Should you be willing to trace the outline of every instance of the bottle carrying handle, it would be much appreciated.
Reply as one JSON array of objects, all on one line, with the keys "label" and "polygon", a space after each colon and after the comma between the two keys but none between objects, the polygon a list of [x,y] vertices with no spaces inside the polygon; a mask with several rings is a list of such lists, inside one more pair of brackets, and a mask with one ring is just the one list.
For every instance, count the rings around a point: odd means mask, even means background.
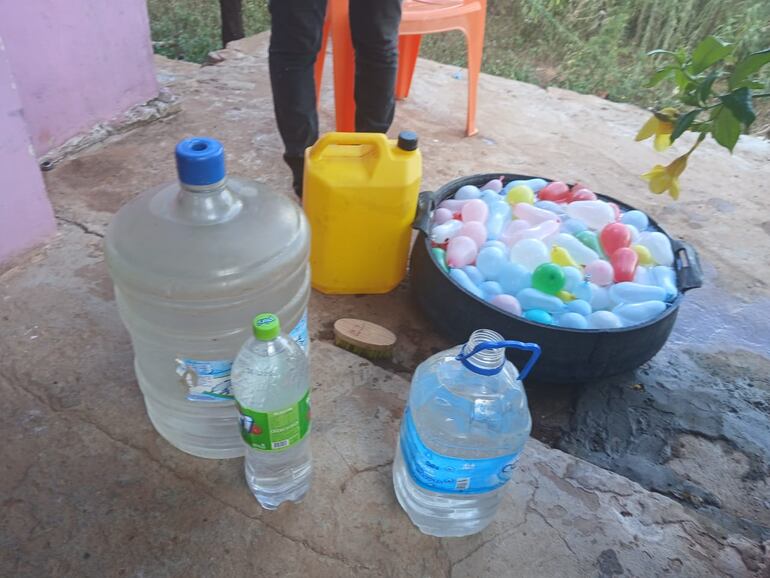
[{"label": "bottle carrying handle", "polygon": [[309,155],[312,160],[318,160],[323,154],[326,148],[331,145],[373,145],[377,150],[378,156],[383,157],[388,153],[389,142],[386,135],[381,133],[345,133],[329,133],[325,134],[310,148]]},{"label": "bottle carrying handle", "polygon": [[501,341],[488,341],[480,343],[471,351],[467,353],[462,352],[455,358],[460,361],[468,368],[475,372],[485,375],[494,375],[498,373],[502,367],[490,369],[483,369],[471,365],[468,359],[477,353],[483,350],[503,348],[513,348],[531,352],[531,355],[524,367],[519,373],[519,380],[523,381],[527,376],[538,359],[541,353],[541,349],[538,344],[530,343],[525,343],[513,340],[505,340]]}]

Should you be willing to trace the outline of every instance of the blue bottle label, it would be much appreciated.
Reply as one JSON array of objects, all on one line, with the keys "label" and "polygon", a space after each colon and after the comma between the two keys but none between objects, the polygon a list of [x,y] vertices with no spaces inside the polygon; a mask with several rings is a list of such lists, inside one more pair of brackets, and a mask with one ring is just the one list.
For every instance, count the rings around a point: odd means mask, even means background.
[{"label": "blue bottle label", "polygon": [[211,360],[177,359],[177,373],[188,388],[187,400],[191,401],[208,402],[230,400],[234,397],[230,393],[231,381],[230,377],[232,360]]},{"label": "blue bottle label", "polygon": [[309,345],[308,324],[308,313],[306,308],[301,318],[294,328],[291,330],[290,335],[306,354],[308,354]]},{"label": "blue bottle label", "polygon": [[[200,360],[185,358],[175,359],[177,365],[176,372],[188,389],[187,397],[188,401],[203,402],[232,401],[230,376],[233,360]],[[307,355],[309,346],[308,323],[308,313],[306,308],[299,321],[289,334]]]},{"label": "blue bottle label", "polygon": [[411,477],[416,484],[427,490],[441,493],[464,494],[480,494],[498,489],[509,481],[520,453],[514,453],[493,458],[479,459],[469,459],[449,457],[434,452],[423,443],[419,436],[409,407],[407,406],[403,419],[400,435],[400,444],[404,460]]}]

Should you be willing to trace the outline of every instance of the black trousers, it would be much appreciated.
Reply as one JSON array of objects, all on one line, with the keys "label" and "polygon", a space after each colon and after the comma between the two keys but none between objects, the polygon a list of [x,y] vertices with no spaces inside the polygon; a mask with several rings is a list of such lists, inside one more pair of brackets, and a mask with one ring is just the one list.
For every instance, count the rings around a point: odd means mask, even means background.
[{"label": "black trousers", "polygon": [[[284,158],[292,170],[295,192],[301,196],[304,150],[318,139],[318,121],[315,96],[314,67],[322,38],[322,30],[326,12],[326,0],[270,0],[269,5],[272,21],[269,55],[269,65],[276,120],[285,148]],[[392,123],[395,108],[394,93],[398,51],[398,31],[401,15],[401,0],[349,0],[349,12],[352,41],[356,57],[355,77],[356,127],[357,132],[386,132]]]}]

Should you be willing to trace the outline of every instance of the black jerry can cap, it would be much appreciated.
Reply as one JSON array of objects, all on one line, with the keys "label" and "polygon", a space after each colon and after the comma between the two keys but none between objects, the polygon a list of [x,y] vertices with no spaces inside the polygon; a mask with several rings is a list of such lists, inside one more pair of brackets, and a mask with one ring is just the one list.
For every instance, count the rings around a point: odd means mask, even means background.
[{"label": "black jerry can cap", "polygon": [[399,133],[398,138],[397,147],[405,151],[412,151],[417,150],[418,146],[418,137],[416,133],[412,131],[403,131]]}]

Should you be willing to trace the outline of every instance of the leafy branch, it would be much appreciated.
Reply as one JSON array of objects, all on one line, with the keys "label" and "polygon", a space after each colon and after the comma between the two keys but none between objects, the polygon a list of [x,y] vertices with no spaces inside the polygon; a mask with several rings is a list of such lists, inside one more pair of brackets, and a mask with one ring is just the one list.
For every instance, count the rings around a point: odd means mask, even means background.
[{"label": "leafy branch", "polygon": [[686,167],[689,157],[709,134],[721,145],[732,152],[742,132],[748,131],[756,117],[753,107],[753,100],[770,96],[770,92],[752,92],[766,87],[757,80],[757,74],[770,60],[770,47],[738,59],[734,57],[734,45],[722,41],[714,36],[707,36],[689,55],[684,51],[654,50],[647,55],[664,58],[666,63],[651,76],[648,87],[655,87],[665,80],[672,80],[675,86],[674,97],[678,104],[655,111],[636,136],[637,141],[654,137],[654,148],[659,151],[666,149],[687,131],[699,133],[698,139],[689,151],[666,166],[657,165],[643,176],[652,192],[658,194],[668,191],[673,198],[677,199],[680,191],[678,179]]}]

